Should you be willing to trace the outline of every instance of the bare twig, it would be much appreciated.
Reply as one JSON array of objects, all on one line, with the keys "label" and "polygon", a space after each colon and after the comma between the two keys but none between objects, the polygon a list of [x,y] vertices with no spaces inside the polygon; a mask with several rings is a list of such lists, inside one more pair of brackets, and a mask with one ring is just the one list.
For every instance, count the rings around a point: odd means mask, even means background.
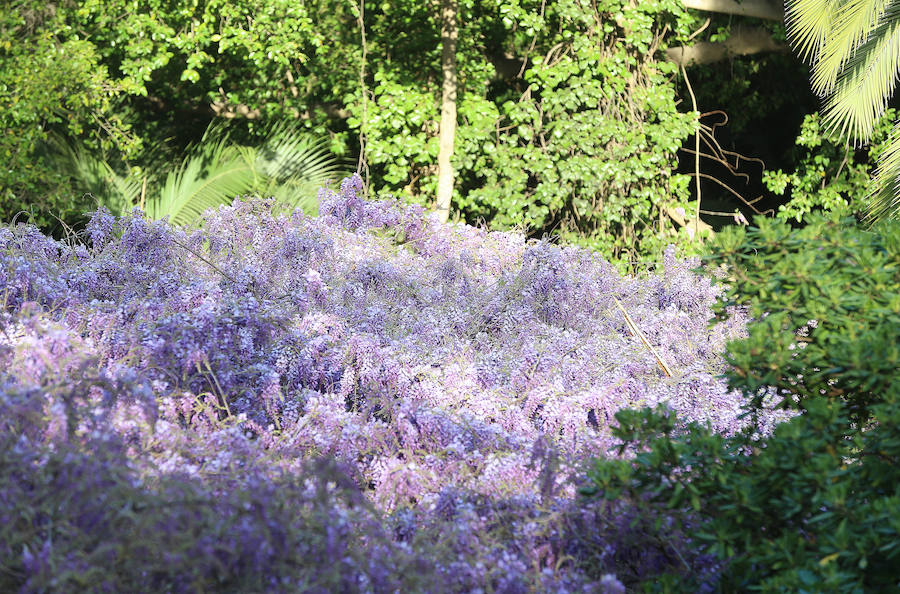
[{"label": "bare twig", "polygon": [[[704,173],[700,173],[699,177],[715,182],[733,194],[738,198],[746,205],[752,208],[756,214],[765,214],[752,206],[760,199],[748,200],[746,199],[740,194],[722,181],[715,177]],[[687,175],[696,175],[692,173]]]},{"label": "bare twig", "polygon": [[[685,147],[678,149],[695,157],[695,172],[689,174],[697,179],[704,178],[716,183],[727,190],[757,214],[766,214],[772,210],[761,211],[753,205],[764,197],[760,196],[754,199],[748,199],[720,179],[711,175],[699,172],[696,163],[702,157],[713,161],[724,167],[732,175],[739,178],[743,178],[745,182],[749,182],[749,175],[738,170],[742,161],[757,163],[765,170],[765,164],[760,158],[748,157],[736,152],[723,149],[715,137],[715,129],[728,123],[728,115],[720,109],[700,114],[701,123],[699,133],[701,139],[709,152],[696,150]],[[708,124],[702,123],[703,119],[714,115],[722,116],[722,120]],[[734,163],[730,162],[730,158],[734,158]]]},{"label": "bare twig", "polygon": [[694,233],[695,237],[699,238],[699,228],[701,200],[700,177],[700,139],[699,116],[699,112],[697,108],[696,98],[693,91],[684,65],[682,63],[681,70],[691,98],[693,111],[698,113],[698,128],[695,134],[695,168],[696,178],[695,176],[696,187],[697,205],[694,224]]},{"label": "bare twig", "polygon": [[634,322],[619,300],[614,298],[616,304],[624,315],[627,324],[633,336],[637,336],[653,355],[664,372],[667,377],[672,377],[673,374],[668,366],[656,351]]},{"label": "bare twig", "polygon": [[[536,31],[528,49],[526,52],[525,57],[522,61],[522,64],[515,78],[520,78],[522,77],[527,66],[529,57],[531,53],[534,49],[537,39],[538,35],[537,31]],[[543,18],[545,13],[546,4],[546,0],[542,0],[539,16],[539,18]]]},{"label": "bare twig", "polygon": [[357,174],[365,173],[365,182],[364,191],[366,196],[368,196],[369,181],[369,168],[365,157],[367,140],[365,131],[367,126],[368,110],[368,90],[365,79],[366,74],[367,52],[367,45],[365,32],[364,15],[364,8],[365,0],[359,0],[357,20],[360,31],[361,49],[361,56],[359,72],[359,79],[362,98],[362,115],[359,134],[360,152],[357,168]]}]

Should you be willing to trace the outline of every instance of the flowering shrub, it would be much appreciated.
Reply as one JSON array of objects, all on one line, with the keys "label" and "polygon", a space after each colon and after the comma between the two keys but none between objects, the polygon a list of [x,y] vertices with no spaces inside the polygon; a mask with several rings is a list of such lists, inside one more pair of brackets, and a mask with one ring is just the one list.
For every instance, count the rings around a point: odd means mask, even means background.
[{"label": "flowering shrub", "polygon": [[[290,591],[624,591],[623,585],[670,570],[711,576],[710,558],[691,552],[689,536],[676,528],[661,541],[623,504],[583,506],[575,495],[585,460],[616,445],[609,423],[620,408],[664,405],[727,436],[739,431],[742,396],[719,380],[726,341],[742,336],[746,317],[740,310],[711,328],[708,319],[721,290],[667,250],[662,275],[622,278],[608,262],[586,250],[525,240],[521,235],[439,224],[418,207],[361,200],[361,180],[355,176],[320,194],[320,217],[274,215],[267,201],[242,201],[207,214],[201,228],[177,228],[133,214],[119,219],[97,211],[80,241],[55,242],[26,226],[0,228],[0,502],[0,583],[7,589],[203,589]],[[655,351],[633,335],[622,308]]]},{"label": "flowering shrub", "polygon": [[[748,336],[728,346],[728,383],[745,393],[748,417],[770,415],[763,403],[802,412],[765,435],[743,432],[724,437],[699,424],[680,425],[669,410],[618,411],[616,432],[624,447],[638,453],[632,460],[600,459],[589,472],[583,492],[598,500],[632,501],[667,520],[663,535],[678,527],[694,534],[694,547],[718,556],[718,586],[725,592],[886,592],[900,589],[897,568],[900,561],[900,351],[896,345],[900,326],[900,224],[890,220],[864,231],[852,219],[840,221],[814,215],[802,230],[780,221],[757,218],[754,227],[721,233],[709,261],[728,270],[729,290],[716,308],[721,316],[727,306],[746,306],[755,319],[747,325]],[[680,591],[697,591],[701,585],[678,579]]]}]

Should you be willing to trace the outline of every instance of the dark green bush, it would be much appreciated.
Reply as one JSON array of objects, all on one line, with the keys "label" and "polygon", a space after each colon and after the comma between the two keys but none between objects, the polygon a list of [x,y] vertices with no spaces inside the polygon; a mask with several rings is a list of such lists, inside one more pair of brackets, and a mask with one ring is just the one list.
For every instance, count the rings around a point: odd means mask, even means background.
[{"label": "dark green bush", "polygon": [[721,235],[706,263],[725,268],[729,289],[717,315],[724,318],[730,306],[746,306],[756,321],[749,326],[749,338],[729,344],[727,359],[733,368],[728,375],[729,385],[752,397],[752,408],[760,408],[768,385],[784,407],[802,410],[813,397],[838,398],[852,421],[866,422],[870,415],[869,407],[900,388],[900,348],[896,340],[900,325],[900,227],[895,223],[884,224],[870,231],[860,230],[852,219],[834,220],[818,218],[800,231],[784,223],[758,217],[756,229],[736,229]]},{"label": "dark green bush", "polygon": [[[694,545],[724,561],[718,587],[724,591],[868,592],[900,589],[900,429],[900,393],[897,337],[900,332],[900,225],[888,222],[870,231],[861,230],[850,220],[839,221],[817,218],[804,230],[791,230],[787,223],[758,219],[757,227],[723,233],[707,263],[724,267],[729,289],[717,312],[721,317],[730,307],[747,306],[753,317],[748,337],[728,345],[728,382],[748,396],[746,411],[751,418],[766,406],[780,406],[801,413],[769,432],[755,425],[745,432],[726,438],[696,424],[683,425],[667,410],[626,411],[617,415],[622,449],[637,452],[632,462],[598,460],[589,475],[586,497],[627,498],[655,508],[665,507],[674,523],[700,525],[693,533]],[[681,589],[692,592],[697,585],[682,577]]]}]

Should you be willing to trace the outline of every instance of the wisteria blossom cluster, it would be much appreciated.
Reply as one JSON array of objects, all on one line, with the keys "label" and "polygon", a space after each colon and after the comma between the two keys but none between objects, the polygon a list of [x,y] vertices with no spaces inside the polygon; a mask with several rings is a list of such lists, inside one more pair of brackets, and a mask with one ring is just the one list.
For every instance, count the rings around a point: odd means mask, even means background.
[{"label": "wisteria blossom cluster", "polygon": [[666,404],[686,420],[703,421],[725,434],[741,429],[741,397],[719,379],[725,342],[741,336],[746,321],[738,311],[729,322],[709,327],[710,309],[720,290],[668,250],[659,273],[628,278],[591,251],[527,240],[521,235],[439,223],[417,207],[363,200],[361,179],[355,176],[320,194],[320,216],[275,215],[270,202],[249,199],[207,214],[200,228],[173,228],[164,221],[148,222],[138,211],[121,219],[99,210],[80,238],[57,242],[24,225],[0,228],[0,583],[25,591],[72,587],[187,591],[204,588],[264,591],[623,592],[627,583],[675,564],[701,574],[716,571],[710,560],[691,552],[689,535],[672,534],[668,544],[639,539],[627,507],[580,503],[576,483],[587,458],[606,455],[613,443],[608,426],[618,409]]}]

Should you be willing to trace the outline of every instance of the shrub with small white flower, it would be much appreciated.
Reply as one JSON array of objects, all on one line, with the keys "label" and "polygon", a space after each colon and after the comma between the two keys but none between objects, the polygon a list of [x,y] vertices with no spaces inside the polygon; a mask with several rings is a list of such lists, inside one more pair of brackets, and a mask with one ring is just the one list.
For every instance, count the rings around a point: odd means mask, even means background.
[{"label": "shrub with small white flower", "polygon": [[5,590],[112,589],[273,591],[622,592],[623,585],[667,571],[715,574],[712,559],[691,551],[689,535],[673,530],[664,543],[641,532],[654,518],[636,517],[626,503],[583,502],[576,493],[587,460],[616,445],[609,427],[619,409],[665,404],[686,421],[699,421],[726,435],[739,431],[742,397],[719,380],[726,341],[742,336],[747,317],[740,311],[713,327],[708,324],[720,290],[668,250],[660,274],[623,278],[608,262],[586,250],[526,240],[520,235],[438,223],[418,207],[363,200],[357,175],[321,195],[320,216],[276,215],[267,201],[248,200],[208,213],[200,228],[175,229],[163,221],[149,222],[138,212],[118,220],[102,210],[94,215],[81,241],[57,242],[24,225],[0,228],[0,586]]}]

